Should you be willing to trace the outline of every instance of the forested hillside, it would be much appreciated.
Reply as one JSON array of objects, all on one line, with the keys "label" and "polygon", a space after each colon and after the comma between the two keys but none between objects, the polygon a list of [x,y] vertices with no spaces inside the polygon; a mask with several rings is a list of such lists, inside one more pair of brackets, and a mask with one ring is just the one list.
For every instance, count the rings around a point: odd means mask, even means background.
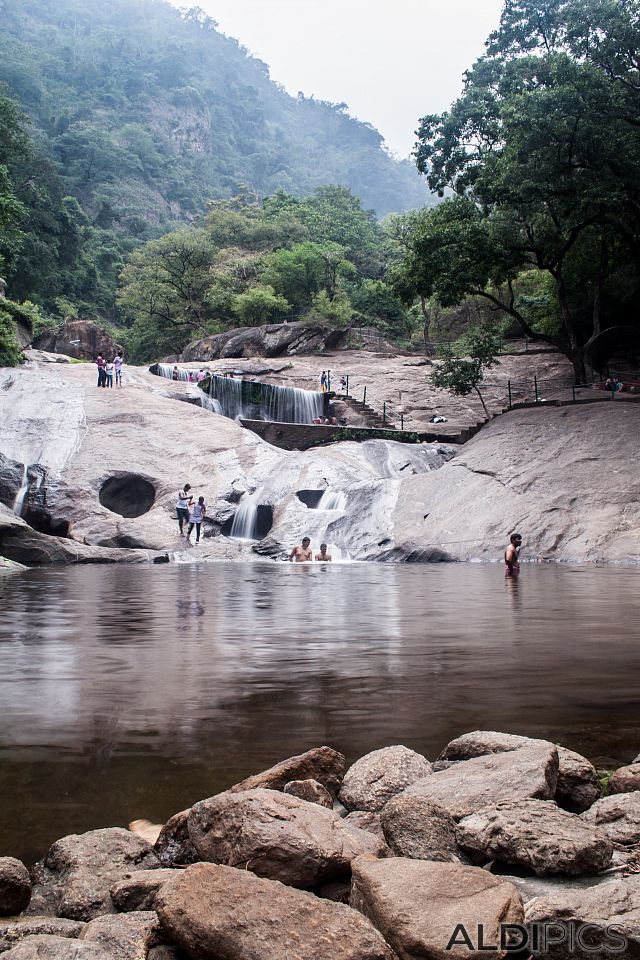
[{"label": "forested hillside", "polygon": [[263,197],[279,189],[301,196],[328,182],[347,186],[380,215],[420,206],[429,197],[412,164],[395,162],[384,149],[381,135],[369,125],[350,118],[344,104],[335,105],[300,96],[295,100],[269,79],[268,67],[218,30],[215,22],[198,10],[182,13],[162,0],[112,0],[104,5],[85,0],[3,0],[0,45],[0,77],[33,119],[42,150],[53,159],[68,192],[105,225],[115,221],[134,234],[154,225],[187,218],[202,210],[207,199],[234,195],[244,183]]}]

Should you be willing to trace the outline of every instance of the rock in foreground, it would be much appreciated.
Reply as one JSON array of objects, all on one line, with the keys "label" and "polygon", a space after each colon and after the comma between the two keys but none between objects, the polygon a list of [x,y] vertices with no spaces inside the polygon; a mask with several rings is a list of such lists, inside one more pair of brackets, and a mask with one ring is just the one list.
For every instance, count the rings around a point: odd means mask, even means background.
[{"label": "rock in foreground", "polygon": [[349,810],[379,811],[394,796],[402,792],[405,788],[432,773],[432,766],[423,756],[404,746],[398,745],[384,748],[371,752],[354,763],[346,773],[339,795],[340,802]]},{"label": "rock in foreground", "polygon": [[349,873],[351,860],[365,853],[380,854],[383,846],[375,836],[345,823],[335,811],[271,790],[257,789],[238,793],[227,792],[195,804],[190,813],[188,823],[190,837],[201,860],[250,870],[258,875],[300,888],[307,888]]},{"label": "rock in foreground", "polygon": [[247,778],[238,784],[230,788],[230,792],[240,792],[260,788],[275,790],[284,790],[285,785],[291,781],[312,779],[317,781],[335,796],[342,782],[346,766],[345,756],[328,746],[322,746],[285,760],[262,772]]},{"label": "rock in foreground", "polygon": [[346,906],[323,900],[273,881],[258,878],[250,872],[211,864],[196,864],[168,883],[159,894],[156,903],[161,926],[171,940],[199,960],[339,960],[395,960],[395,955],[378,931],[362,916]]},{"label": "rock in foreground", "polygon": [[11,857],[0,857],[0,916],[12,916],[21,913],[29,904],[31,897],[31,881],[28,871],[21,861]]},{"label": "rock in foreground", "polygon": [[558,774],[558,756],[556,748],[549,744],[525,746],[511,752],[484,756],[468,760],[419,781],[405,791],[405,795],[425,797],[444,807],[455,820],[472,814],[477,810],[504,800],[534,799],[551,800],[555,793]]},{"label": "rock in foreground", "polygon": [[479,924],[483,924],[485,944],[497,943],[500,923],[521,923],[524,918],[522,901],[514,886],[478,868],[458,865],[397,858],[378,861],[360,857],[353,865],[351,905],[366,915],[395,950],[400,960],[445,960],[454,956],[478,957],[484,956],[492,960],[505,955],[503,951],[469,952],[463,947],[458,953],[447,950],[458,925],[464,924],[475,940]]},{"label": "rock in foreground", "polygon": [[456,839],[456,824],[448,812],[442,807],[425,797],[401,795],[388,802],[382,811],[381,820],[385,838],[391,849],[395,855],[415,859],[450,862],[460,861],[460,852]]},{"label": "rock in foreground", "polygon": [[457,842],[466,850],[484,855],[487,859],[530,868],[538,875],[575,875],[601,872],[609,866],[613,852],[613,843],[603,832],[592,827],[576,815],[560,809],[552,802],[536,800],[505,801],[484,809],[462,820],[457,827]]},{"label": "rock in foreground", "polygon": [[640,843],[640,793],[633,792],[613,795],[601,799],[582,815],[583,821],[598,827],[612,839],[615,843],[625,847]]},{"label": "rock in foreground", "polygon": [[86,943],[52,935],[31,935],[22,940],[18,945],[2,955],[3,960],[121,960],[97,943]]},{"label": "rock in foreground", "polygon": [[612,794],[627,793],[636,791],[640,791],[640,763],[636,762],[624,767],[618,768],[609,779],[609,789]]}]

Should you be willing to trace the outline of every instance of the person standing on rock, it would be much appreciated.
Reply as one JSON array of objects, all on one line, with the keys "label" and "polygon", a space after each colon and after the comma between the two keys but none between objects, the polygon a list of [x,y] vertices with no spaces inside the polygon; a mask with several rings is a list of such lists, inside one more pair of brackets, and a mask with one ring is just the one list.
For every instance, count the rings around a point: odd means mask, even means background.
[{"label": "person standing on rock", "polygon": [[327,376],[326,371],[323,370],[321,374],[320,381],[320,387],[323,394],[327,392]]},{"label": "person standing on rock", "polygon": [[172,373],[172,379],[173,381],[177,381],[180,379],[180,375],[179,370],[177,365],[174,365],[174,367]]},{"label": "person standing on rock", "polygon": [[189,520],[187,535],[187,541],[190,541],[191,534],[195,525],[196,531],[196,543],[200,543],[201,525],[206,513],[206,504],[203,496],[200,496],[197,503],[192,508]]},{"label": "person standing on rock", "polygon": [[313,557],[310,545],[311,542],[309,537],[304,537],[302,540],[301,545],[294,547],[289,556],[289,562],[293,561],[297,563],[312,561]]},{"label": "person standing on rock", "polygon": [[106,385],[105,358],[100,352],[95,360],[98,372],[98,378],[97,387],[105,387]]},{"label": "person standing on rock", "polygon": [[111,361],[105,361],[105,387],[109,388],[113,388],[114,363]]},{"label": "person standing on rock", "polygon": [[504,555],[505,569],[505,578],[517,579],[520,573],[519,554],[522,542],[522,535],[513,532],[510,536],[510,541]]},{"label": "person standing on rock", "polygon": [[115,371],[115,380],[116,386],[122,386],[122,376],[123,358],[123,354],[120,350],[115,357],[113,363]]},{"label": "person standing on rock", "polygon": [[191,488],[190,484],[186,483],[183,488],[178,493],[176,505],[176,512],[179,525],[179,531],[181,536],[183,536],[183,524],[189,521],[189,512],[193,499],[189,492]]}]

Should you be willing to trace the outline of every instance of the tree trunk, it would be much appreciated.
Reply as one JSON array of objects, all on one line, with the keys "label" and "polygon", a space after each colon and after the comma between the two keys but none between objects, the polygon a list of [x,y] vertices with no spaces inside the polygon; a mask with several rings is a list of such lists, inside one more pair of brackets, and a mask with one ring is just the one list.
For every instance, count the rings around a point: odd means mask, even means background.
[{"label": "tree trunk", "polygon": [[487,420],[491,419],[491,416],[487,408],[483,397],[480,390],[477,385],[473,387],[479,398],[485,413]]},{"label": "tree trunk", "polygon": [[601,310],[602,292],[604,280],[609,258],[607,238],[603,235],[601,238],[599,262],[593,297],[593,336],[598,335],[601,331]]},{"label": "tree trunk", "polygon": [[430,315],[426,307],[426,303],[425,298],[421,296],[420,299],[420,305],[423,318],[423,336],[425,352],[426,355],[430,355],[433,351],[429,338],[431,319]]},{"label": "tree trunk", "polygon": [[576,385],[586,383],[586,371],[584,347],[578,336],[565,287],[560,274],[556,275],[556,290],[569,345],[569,349],[563,351],[573,365],[575,381]]}]

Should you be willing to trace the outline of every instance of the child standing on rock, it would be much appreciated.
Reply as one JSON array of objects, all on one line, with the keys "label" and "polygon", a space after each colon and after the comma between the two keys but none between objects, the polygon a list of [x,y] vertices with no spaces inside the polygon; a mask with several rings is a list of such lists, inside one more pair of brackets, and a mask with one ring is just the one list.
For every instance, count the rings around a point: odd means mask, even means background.
[{"label": "child standing on rock", "polygon": [[196,531],[196,543],[200,542],[201,525],[206,513],[206,504],[203,496],[200,496],[197,503],[192,508],[189,520],[189,524],[187,534],[187,541],[190,541],[190,536],[195,525]]}]

